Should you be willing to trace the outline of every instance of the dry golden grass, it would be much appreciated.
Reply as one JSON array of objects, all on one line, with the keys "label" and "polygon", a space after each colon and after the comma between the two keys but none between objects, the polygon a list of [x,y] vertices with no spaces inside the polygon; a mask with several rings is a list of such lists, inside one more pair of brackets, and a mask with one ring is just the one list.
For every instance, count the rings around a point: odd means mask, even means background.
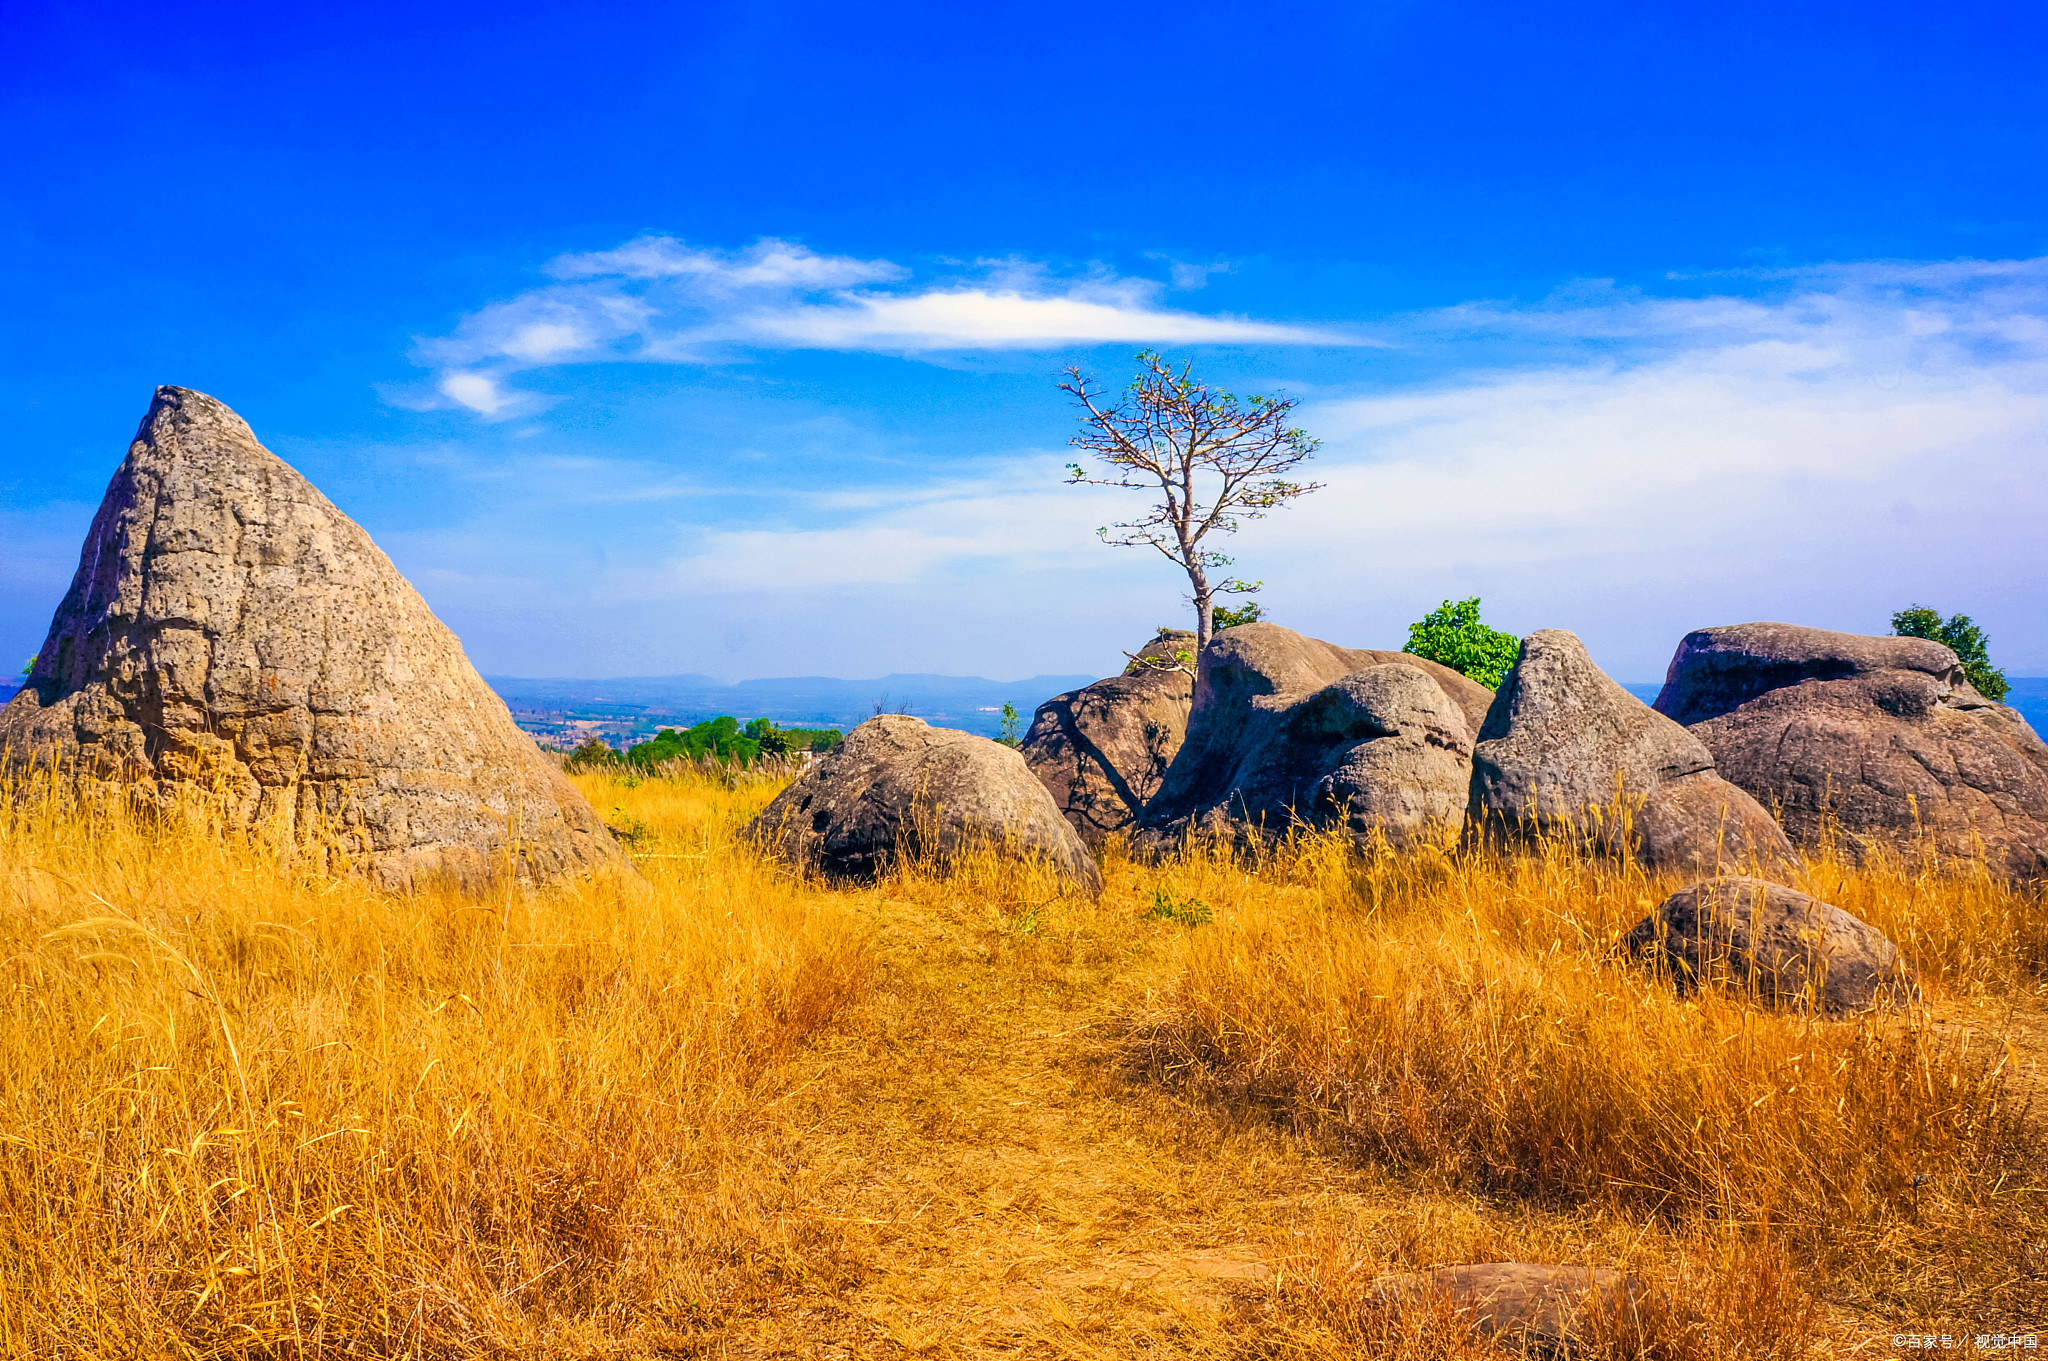
[{"label": "dry golden grass", "polygon": [[1338,841],[1306,838],[1258,864],[1199,851],[1157,866],[1109,853],[1100,899],[1074,898],[1031,868],[984,853],[943,878],[915,865],[859,888],[791,881],[734,840],[774,785],[682,774],[628,784],[601,772],[575,779],[633,846],[647,879],[396,899],[310,873],[276,845],[222,833],[196,805],[158,821],[78,807],[34,781],[0,790],[0,921],[9,969],[0,1047],[0,1353],[61,1357],[566,1356],[1491,1356],[1431,1310],[1376,1307],[1374,1277],[1440,1263],[1509,1259],[1625,1265],[1663,1290],[1644,1335],[1599,1342],[1603,1356],[1828,1355],[1895,1331],[2026,1331],[2043,1323],[2041,1137],[2024,1106],[2048,935],[2042,901],[1979,876],[1816,862],[1807,885],[1893,934],[1924,974],[1929,1000],[1909,1016],[1838,1024],[1764,1014],[1724,996],[1681,1001],[1614,949],[1667,885],[1573,857],[1361,856]]},{"label": "dry golden grass", "polygon": [[13,783],[0,806],[0,931],[9,973],[0,1025],[0,1351],[50,1356],[431,1355],[595,1347],[626,1318],[635,1336],[690,1335],[707,1299],[807,1245],[787,1240],[771,1186],[726,1183],[721,1174],[779,1089],[757,1084],[868,981],[871,956],[853,920],[831,897],[804,893],[734,850],[725,832],[758,796],[650,788],[639,803],[669,829],[670,873],[469,902],[445,895],[395,899],[302,872],[261,841],[222,835],[197,803],[151,826],[117,808],[92,815],[40,780]]}]

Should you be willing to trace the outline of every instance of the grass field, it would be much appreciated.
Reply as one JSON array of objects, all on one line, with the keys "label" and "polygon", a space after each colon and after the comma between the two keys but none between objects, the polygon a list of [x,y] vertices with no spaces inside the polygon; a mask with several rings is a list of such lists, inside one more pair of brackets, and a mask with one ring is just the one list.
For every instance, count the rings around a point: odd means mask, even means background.
[{"label": "grass field", "polygon": [[1506,1259],[1625,1266],[1660,1291],[1649,1333],[1595,1353],[1675,1357],[1893,1355],[1891,1335],[2048,1332],[2048,1212],[2038,1078],[2048,966],[2048,906],[1961,866],[1918,872],[1817,861],[1801,884],[1887,931],[1920,971],[1926,1000],[1908,1013],[1841,1023],[1759,1012],[1728,996],[1681,1000],[1615,946],[1670,885],[1553,849],[1518,861],[1421,849],[1376,857],[1310,837],[1258,863],[1200,852],[1153,866],[1110,852],[1095,901],[988,854],[943,879],[910,865],[873,886],[795,882],[734,838],[775,785],[575,777],[632,844],[644,875],[535,891],[391,898],[307,871],[286,848],[221,832],[197,805],[148,823],[19,781],[1,795],[0,1354],[45,1357],[1485,1357],[1438,1313],[1377,1305],[1374,1278],[1433,1264]]}]

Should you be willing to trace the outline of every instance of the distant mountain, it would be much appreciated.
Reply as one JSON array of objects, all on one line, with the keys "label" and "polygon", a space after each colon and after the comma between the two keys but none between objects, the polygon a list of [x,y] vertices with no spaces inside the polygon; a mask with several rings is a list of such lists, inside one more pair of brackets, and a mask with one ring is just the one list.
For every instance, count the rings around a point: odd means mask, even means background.
[{"label": "distant mountain", "polygon": [[1089,675],[1046,675],[1008,682],[972,677],[900,673],[872,679],[801,677],[748,680],[729,685],[698,675],[590,680],[485,676],[528,730],[545,733],[568,725],[601,731],[608,737],[640,735],[665,725],[685,724],[727,713],[742,720],[764,716],[784,726],[833,726],[847,729],[879,712],[905,712],[932,723],[992,736],[999,732],[1003,703],[1012,703],[1027,726],[1033,709],[1047,698],[1098,679]]}]

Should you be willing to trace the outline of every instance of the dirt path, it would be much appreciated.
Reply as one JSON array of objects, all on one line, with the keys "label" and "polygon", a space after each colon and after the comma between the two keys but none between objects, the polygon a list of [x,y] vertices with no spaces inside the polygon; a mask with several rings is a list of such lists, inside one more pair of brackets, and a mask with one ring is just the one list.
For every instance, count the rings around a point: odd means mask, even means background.
[{"label": "dirt path", "polygon": [[844,1356],[1057,1355],[1223,1355],[1230,1320],[1272,1289],[1274,1244],[1356,1194],[1360,1175],[1337,1168],[1273,1128],[1223,1129],[1211,1113],[1119,1081],[1101,1059],[1109,1016],[1173,951],[1171,931],[1117,929],[1112,944],[1094,922],[1051,922],[1029,935],[955,911],[884,901],[874,909],[885,982],[836,1035],[809,1055],[819,1072],[799,1168],[805,1198],[836,1208],[852,1269],[841,1288],[809,1291],[802,1309],[753,1329],[743,1354]]}]

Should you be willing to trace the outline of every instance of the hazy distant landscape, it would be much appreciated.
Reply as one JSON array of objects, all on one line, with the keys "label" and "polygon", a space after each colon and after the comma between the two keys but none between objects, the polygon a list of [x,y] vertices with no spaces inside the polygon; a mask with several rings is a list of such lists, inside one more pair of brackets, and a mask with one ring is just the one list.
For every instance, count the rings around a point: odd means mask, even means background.
[{"label": "hazy distant landscape", "polygon": [[1041,675],[1013,681],[914,673],[867,679],[808,677],[755,679],[726,684],[702,675],[600,679],[541,679],[489,676],[484,678],[505,701],[522,729],[549,741],[600,735],[615,746],[651,735],[663,726],[684,725],[723,714],[745,719],[764,717],[784,726],[829,726],[848,729],[878,713],[907,713],[932,723],[990,737],[999,734],[1004,703],[1012,704],[1027,725],[1034,708],[1050,696],[1096,681],[1093,675]]},{"label": "hazy distant landscape", "polygon": [[[1087,675],[1041,675],[1013,681],[904,672],[871,679],[800,677],[750,679],[728,684],[700,675],[601,679],[484,677],[507,704],[520,728],[550,743],[599,735],[616,746],[649,736],[664,726],[683,725],[726,713],[742,719],[765,717],[785,726],[811,724],[849,729],[877,712],[906,712],[932,723],[991,737],[1000,731],[1002,704],[1013,704],[1027,727],[1033,710],[1047,698],[1098,679]],[[2039,732],[2048,731],[2048,677],[2012,677],[2007,701]],[[1647,703],[1656,700],[1661,681],[1624,682],[1624,688]],[[13,695],[22,682],[18,675],[0,681],[0,703]]]}]

